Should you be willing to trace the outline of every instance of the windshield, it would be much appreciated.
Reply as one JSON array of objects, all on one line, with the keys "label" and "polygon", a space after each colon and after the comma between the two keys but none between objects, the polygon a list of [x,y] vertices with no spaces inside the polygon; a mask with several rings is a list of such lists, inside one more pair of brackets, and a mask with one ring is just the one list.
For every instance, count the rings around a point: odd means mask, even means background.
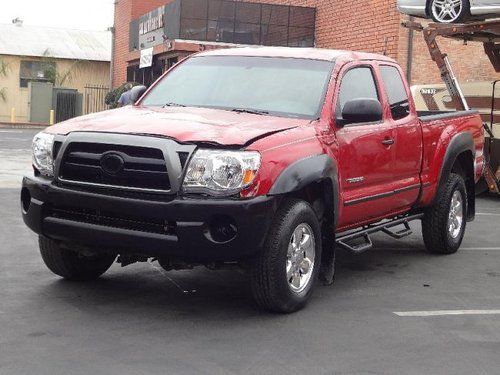
[{"label": "windshield", "polygon": [[233,56],[201,56],[188,59],[170,72],[155,86],[141,103],[146,106],[192,106],[251,112],[281,116],[313,119],[319,117],[334,62],[306,59]]}]

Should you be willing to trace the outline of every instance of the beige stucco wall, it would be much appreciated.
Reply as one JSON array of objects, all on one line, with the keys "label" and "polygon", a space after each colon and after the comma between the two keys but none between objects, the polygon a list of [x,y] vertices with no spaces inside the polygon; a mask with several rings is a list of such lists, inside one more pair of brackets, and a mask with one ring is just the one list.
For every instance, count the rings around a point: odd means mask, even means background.
[{"label": "beige stucco wall", "polygon": [[[28,88],[20,88],[20,65],[21,60],[40,60],[40,58],[32,57],[12,56],[0,55],[0,58],[8,64],[8,68],[7,77],[0,76],[0,89],[6,87],[7,101],[5,102],[0,99],[0,122],[9,122],[11,115],[11,109],[15,108],[17,122],[28,122]],[[62,87],[76,89],[84,95],[84,89],[86,85],[98,85],[108,87],[110,78],[109,66],[109,62],[104,62],[86,61],[75,64],[74,60],[55,59],[56,67],[59,74],[64,74],[65,71],[72,70],[71,78],[64,83]]]}]

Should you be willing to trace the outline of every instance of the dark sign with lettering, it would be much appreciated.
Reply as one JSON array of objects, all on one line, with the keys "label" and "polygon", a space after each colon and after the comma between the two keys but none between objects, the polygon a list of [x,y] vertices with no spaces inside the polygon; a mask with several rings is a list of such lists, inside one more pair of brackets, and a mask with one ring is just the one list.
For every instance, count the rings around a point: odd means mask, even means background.
[{"label": "dark sign with lettering", "polygon": [[139,36],[139,44],[138,49],[142,50],[163,43],[163,36],[165,33],[165,6],[162,6],[140,17],[139,22],[138,32]]},{"label": "dark sign with lettering", "polygon": [[176,0],[165,5],[155,9],[143,15],[139,18],[134,20],[130,23],[130,40],[129,47],[130,51],[137,50],[142,50],[159,45],[170,39],[175,39],[179,37],[180,17],[180,8],[181,0]]},{"label": "dark sign with lettering", "polygon": [[161,12],[160,13],[156,15],[152,16],[148,19],[139,23],[139,35],[143,35],[152,32],[156,31],[159,29],[163,29],[165,24],[164,21],[165,20],[164,7],[160,7],[157,11]]}]

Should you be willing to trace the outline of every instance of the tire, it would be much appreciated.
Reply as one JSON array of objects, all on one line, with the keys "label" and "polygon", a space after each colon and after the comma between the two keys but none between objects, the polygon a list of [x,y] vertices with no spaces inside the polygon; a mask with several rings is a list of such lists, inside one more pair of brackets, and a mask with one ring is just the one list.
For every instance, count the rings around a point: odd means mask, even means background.
[{"label": "tire", "polygon": [[[460,246],[465,232],[467,213],[467,197],[465,185],[463,178],[457,174],[451,173],[446,182],[441,194],[438,198],[436,204],[426,211],[422,220],[422,225],[423,239],[428,252],[436,254],[451,254],[456,252]],[[458,213],[461,209],[461,220],[456,216],[456,221],[451,219],[453,209]],[[461,208],[458,210],[455,203],[458,198],[461,202]],[[454,203],[455,208],[451,206]]]},{"label": "tire", "polygon": [[61,247],[56,241],[40,236],[39,243],[40,252],[45,265],[55,274],[69,280],[83,281],[96,279],[108,270],[114,262],[116,255],[110,254],[104,254],[96,256],[85,256],[75,251],[69,250]]},{"label": "tire", "polygon": [[429,0],[428,11],[430,15],[434,22],[441,23],[460,23],[466,21],[470,16],[470,5],[469,0]]},{"label": "tire", "polygon": [[281,206],[275,217],[267,235],[264,248],[251,264],[251,288],[254,299],[261,308],[275,312],[284,313],[291,313],[304,307],[311,296],[320,270],[322,245],[321,240],[321,228],[317,217],[312,208],[307,202],[296,199],[287,199]]}]

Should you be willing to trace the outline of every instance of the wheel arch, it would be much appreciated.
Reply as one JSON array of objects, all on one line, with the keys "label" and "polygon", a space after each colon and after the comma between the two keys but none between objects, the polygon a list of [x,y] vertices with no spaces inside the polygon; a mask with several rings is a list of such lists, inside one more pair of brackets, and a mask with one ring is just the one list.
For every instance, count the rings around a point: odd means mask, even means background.
[{"label": "wheel arch", "polygon": [[315,198],[321,198],[324,205],[325,218],[329,221],[331,225],[335,228],[338,221],[339,209],[339,187],[337,163],[329,155],[323,154],[312,156],[296,161],[283,170],[274,183],[269,191],[268,195],[289,195],[299,197],[308,201],[317,210],[314,206]]},{"label": "wheel arch", "polygon": [[467,220],[470,221],[474,219],[475,215],[475,191],[474,168],[474,161],[475,149],[473,137],[469,132],[463,132],[453,136],[447,147],[444,157],[439,176],[439,185],[433,204],[437,200],[442,193],[444,187],[451,173],[455,173],[461,175],[465,182],[467,194]]}]

